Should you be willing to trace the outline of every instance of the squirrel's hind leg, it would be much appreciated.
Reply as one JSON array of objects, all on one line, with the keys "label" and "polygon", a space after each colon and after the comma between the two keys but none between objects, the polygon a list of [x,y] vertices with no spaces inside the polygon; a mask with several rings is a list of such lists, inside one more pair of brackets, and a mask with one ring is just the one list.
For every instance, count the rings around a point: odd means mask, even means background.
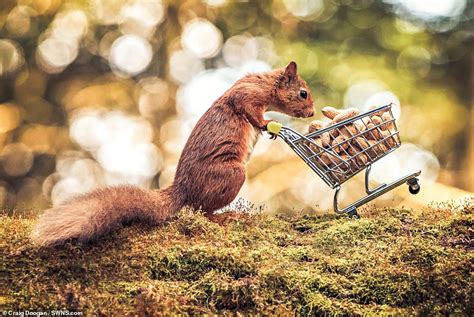
[{"label": "squirrel's hind leg", "polygon": [[232,202],[239,192],[245,180],[245,169],[240,163],[237,167],[233,161],[234,164],[228,164],[228,166],[222,166],[218,169],[214,170],[207,174],[209,184],[213,184],[213,186],[204,191],[201,198],[201,202],[200,207],[208,217],[216,210],[223,208]]}]

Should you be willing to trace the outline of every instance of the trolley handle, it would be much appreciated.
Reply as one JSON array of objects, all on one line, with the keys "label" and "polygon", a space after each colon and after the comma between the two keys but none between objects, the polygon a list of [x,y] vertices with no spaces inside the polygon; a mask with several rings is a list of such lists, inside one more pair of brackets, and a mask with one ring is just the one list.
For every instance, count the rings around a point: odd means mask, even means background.
[{"label": "trolley handle", "polygon": [[268,123],[266,127],[267,132],[272,133],[270,134],[278,135],[280,132],[283,126],[281,123],[274,121],[272,121]]}]

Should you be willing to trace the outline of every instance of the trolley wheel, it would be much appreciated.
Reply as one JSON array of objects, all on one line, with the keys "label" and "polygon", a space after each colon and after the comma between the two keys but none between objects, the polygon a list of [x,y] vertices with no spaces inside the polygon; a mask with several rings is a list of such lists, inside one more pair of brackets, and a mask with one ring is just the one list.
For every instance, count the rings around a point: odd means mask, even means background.
[{"label": "trolley wheel", "polygon": [[357,209],[355,208],[354,208],[347,212],[347,214],[348,216],[354,219],[360,219],[360,215],[357,213]]},{"label": "trolley wheel", "polygon": [[415,177],[415,179],[408,181],[409,192],[414,195],[418,194],[420,190],[420,186],[417,179]]}]

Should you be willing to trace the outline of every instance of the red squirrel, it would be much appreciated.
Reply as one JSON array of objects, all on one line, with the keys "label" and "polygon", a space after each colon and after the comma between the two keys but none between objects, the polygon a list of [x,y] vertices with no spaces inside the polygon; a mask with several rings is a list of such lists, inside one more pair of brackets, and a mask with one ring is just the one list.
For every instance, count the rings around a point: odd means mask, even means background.
[{"label": "red squirrel", "polygon": [[40,245],[51,245],[60,244],[70,239],[76,239],[82,242],[89,242],[132,221],[140,221],[156,225],[176,215],[179,210],[186,206],[202,211],[209,216],[215,211],[231,203],[237,195],[245,180],[245,166],[259,135],[269,122],[263,118],[266,111],[276,111],[296,117],[310,117],[314,115],[313,101],[306,82],[297,74],[297,64],[291,61],[286,67],[263,73],[249,74],[239,80],[211,105],[195,126],[185,145],[179,160],[175,177],[171,187],[155,190],[147,190],[131,186],[110,187],[96,190],[73,198],[47,210],[40,216],[32,234],[33,241]]}]

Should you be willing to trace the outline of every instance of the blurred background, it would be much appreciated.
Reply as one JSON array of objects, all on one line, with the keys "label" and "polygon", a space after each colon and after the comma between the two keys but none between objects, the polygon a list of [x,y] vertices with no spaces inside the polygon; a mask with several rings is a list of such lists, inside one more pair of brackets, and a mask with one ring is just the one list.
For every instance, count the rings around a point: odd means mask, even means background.
[{"label": "blurred background", "polygon": [[[426,1],[422,0],[277,0],[251,1],[211,0],[203,1],[115,0],[0,0],[0,208],[7,211],[31,209],[37,211],[77,194],[103,186],[127,183],[149,188],[164,187],[172,181],[179,155],[194,124],[215,99],[246,73],[264,71],[284,66],[291,60],[298,62],[298,71],[310,85],[317,111],[325,106],[365,108],[394,102],[403,144],[401,148],[374,165],[373,182],[390,181],[406,172],[422,169],[421,194],[411,198],[405,186],[378,199],[376,204],[412,206],[469,195],[474,189],[473,34],[474,5],[471,0]],[[271,141],[264,134],[257,145],[248,166],[248,178],[236,204],[248,201],[271,212],[325,209],[332,205],[332,191],[281,140]],[[363,174],[344,184],[340,197],[347,202],[363,194]],[[305,133],[309,121],[270,113],[269,117]]]}]

